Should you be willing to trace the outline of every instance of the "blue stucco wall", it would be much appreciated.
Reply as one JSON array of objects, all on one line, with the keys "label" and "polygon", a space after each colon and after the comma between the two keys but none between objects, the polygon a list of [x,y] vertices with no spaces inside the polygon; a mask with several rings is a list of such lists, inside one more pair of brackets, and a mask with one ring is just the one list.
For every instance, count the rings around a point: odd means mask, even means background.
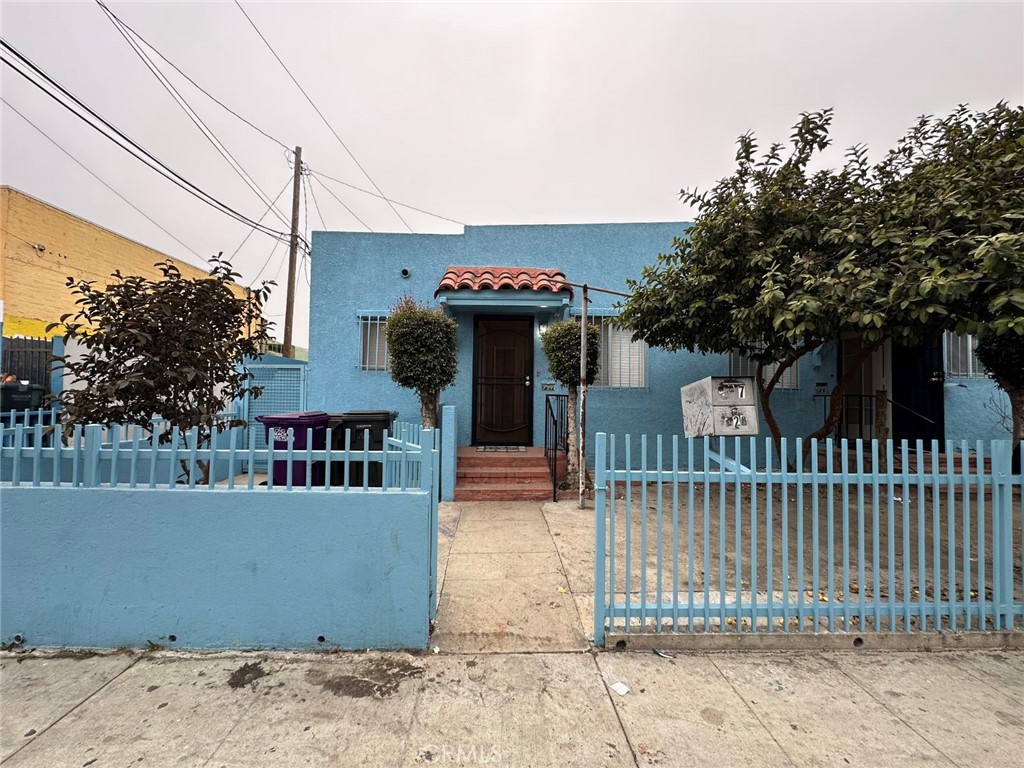
[{"label": "blue stucco wall", "polygon": [[143,647],[150,641],[171,647],[206,648],[255,647],[288,648],[423,648],[427,645],[429,613],[430,508],[427,492],[377,493],[77,489],[4,487],[0,521],[0,635],[6,643],[17,632],[32,646]]},{"label": "blue stucco wall", "polygon": [[945,396],[944,402],[945,436],[946,440],[1008,440],[1013,436],[1008,421],[1006,427],[1000,423],[999,408],[1008,418],[1010,411],[1009,397],[988,378],[969,378],[959,379],[949,378],[944,386]]},{"label": "blue stucco wall", "polygon": [[[628,278],[639,278],[643,266],[654,263],[659,252],[670,251],[672,238],[684,234],[685,223],[666,223],[466,227],[464,235],[421,235],[315,232],[313,240],[308,408],[331,411],[384,408],[398,410],[402,419],[419,420],[419,407],[414,393],[396,387],[386,372],[359,371],[359,314],[388,311],[404,293],[421,302],[435,303],[434,292],[447,265],[561,268],[569,280],[622,291]],[[650,349],[648,356],[647,386],[640,389],[591,388],[589,398],[588,433],[592,441],[595,432],[663,434],[682,433],[679,386],[702,377],[729,373],[727,357]],[[801,389],[777,394],[779,420],[787,434],[804,434],[820,422],[821,403],[812,398],[815,381],[834,382],[835,356],[832,346],[800,363]],[[456,384],[442,394],[442,401],[459,407],[458,445],[471,442],[471,385],[473,342],[473,315],[462,311],[457,316],[460,372]],[[542,445],[545,390],[534,386],[533,442]],[[537,330],[535,334],[535,383],[549,380]],[[591,306],[598,311],[612,307],[619,298],[594,292]],[[579,290],[572,305],[580,307]],[[410,270],[407,278],[400,275],[403,268]]]}]

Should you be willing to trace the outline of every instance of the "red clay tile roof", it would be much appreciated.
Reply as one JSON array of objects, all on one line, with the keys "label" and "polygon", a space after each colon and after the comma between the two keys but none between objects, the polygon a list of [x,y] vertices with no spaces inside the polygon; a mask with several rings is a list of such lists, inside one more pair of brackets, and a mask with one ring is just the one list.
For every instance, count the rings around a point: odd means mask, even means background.
[{"label": "red clay tile roof", "polygon": [[448,266],[435,292],[435,297],[441,290],[450,290],[467,289],[472,290],[512,288],[511,289],[549,290],[553,292],[568,291],[571,298],[573,293],[571,287],[560,281],[566,280],[565,274],[561,270],[552,269],[509,267],[480,267]]}]

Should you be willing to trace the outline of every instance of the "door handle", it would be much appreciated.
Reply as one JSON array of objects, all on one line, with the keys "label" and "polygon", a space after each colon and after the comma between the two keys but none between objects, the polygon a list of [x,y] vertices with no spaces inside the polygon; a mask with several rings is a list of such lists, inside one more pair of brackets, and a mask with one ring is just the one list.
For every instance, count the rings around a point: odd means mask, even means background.
[{"label": "door handle", "polygon": [[525,382],[525,386],[530,388],[531,384],[531,377],[527,375]]}]

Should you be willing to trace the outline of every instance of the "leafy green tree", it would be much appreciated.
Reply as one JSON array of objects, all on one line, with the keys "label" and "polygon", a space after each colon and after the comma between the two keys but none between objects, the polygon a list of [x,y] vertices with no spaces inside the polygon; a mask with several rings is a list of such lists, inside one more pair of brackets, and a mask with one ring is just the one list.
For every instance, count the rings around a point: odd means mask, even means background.
[{"label": "leafy green tree", "polygon": [[[270,291],[269,282],[239,298],[230,290],[240,275],[219,255],[211,260],[210,277],[186,279],[170,260],[155,264],[163,278],[155,280],[113,272],[111,284],[100,286],[95,281],[67,279],[67,285],[80,308],[48,327],[48,331],[63,325],[65,342],[75,340],[83,352],[61,358],[65,371],[72,376],[72,385],[60,394],[65,430],[77,424],[135,424],[145,429],[162,444],[197,430],[200,446],[208,444],[212,432],[245,425],[244,420],[220,417],[230,404],[247,393],[257,398],[261,389],[250,385],[252,376],[242,367],[246,358],[258,358],[269,335],[261,310]],[[203,482],[208,481],[209,463],[200,461]],[[157,417],[165,420],[153,436],[153,419]],[[187,476],[187,462],[181,462]]]},{"label": "leafy green tree", "polygon": [[440,309],[420,305],[407,296],[400,300],[387,320],[386,333],[391,378],[401,386],[417,391],[421,404],[421,418],[423,427],[435,428],[437,423],[440,392],[455,382],[458,367],[456,337],[457,324]]},{"label": "leafy green tree", "polygon": [[[548,361],[548,367],[552,377],[567,389],[568,448],[566,466],[568,483],[575,483],[579,477],[579,453],[571,448],[578,443],[577,409],[580,377],[581,331],[580,322],[560,321],[550,325],[541,338],[542,348]],[[594,325],[587,325],[587,385],[592,384],[599,370],[600,333]]]},{"label": "leafy green tree", "polygon": [[758,145],[750,133],[739,138],[735,172],[706,192],[684,190],[680,197],[698,208],[699,214],[684,236],[673,240],[673,253],[658,255],[657,265],[643,269],[641,280],[629,282],[634,294],[626,302],[621,320],[640,338],[655,346],[709,353],[739,352],[757,363],[756,381],[763,415],[778,449],[781,433],[769,399],[785,373],[803,357],[846,332],[861,335],[864,348],[832,390],[826,422],[810,437],[820,437],[832,432],[841,414],[843,392],[869,355],[884,341],[894,319],[883,297],[891,275],[886,248],[859,249],[865,224],[857,214],[873,210],[868,169],[862,147],[849,151],[844,169],[811,171],[812,160],[829,144],[831,110],[804,114],[793,131],[787,156],[783,144],[773,144],[758,160]]},{"label": "leafy green tree", "polygon": [[810,172],[811,159],[827,145],[832,112],[805,113],[793,131],[790,154],[783,160],[781,144],[772,145],[759,161],[751,135],[740,137],[736,171],[705,193],[683,191],[682,197],[700,210],[692,227],[655,266],[645,268],[622,317],[638,338],[657,346],[721,353],[734,349],[757,361],[760,404],[777,447],[781,435],[769,399],[784,371],[809,352],[846,334],[861,338],[861,350],[832,389],[826,421],[810,437],[830,435],[839,421],[845,389],[870,355],[889,338],[909,346],[945,329],[969,330],[980,335],[1024,332],[1024,264],[1019,220],[1024,219],[1021,111],[1001,104],[986,112],[972,113],[962,107],[947,119],[922,118],[878,165],[869,165],[864,147],[851,148],[841,169]]},{"label": "leafy green tree", "polygon": [[962,106],[946,118],[922,117],[880,167],[881,195],[889,202],[875,236],[901,240],[898,258],[904,274],[895,282],[889,298],[920,322],[978,336],[978,355],[996,383],[1010,395],[1014,442],[1024,440],[1024,255],[1024,107],[1001,104],[975,113]]}]

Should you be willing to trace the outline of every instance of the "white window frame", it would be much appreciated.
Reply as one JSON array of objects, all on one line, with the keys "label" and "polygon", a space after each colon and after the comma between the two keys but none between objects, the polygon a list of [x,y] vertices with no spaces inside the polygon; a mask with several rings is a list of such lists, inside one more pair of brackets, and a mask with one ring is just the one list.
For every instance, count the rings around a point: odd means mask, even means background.
[{"label": "white window frame", "polygon": [[385,372],[389,370],[389,359],[387,347],[385,328],[388,317],[386,313],[368,313],[359,314],[359,359],[358,364],[359,370],[369,372]]},{"label": "white window frame", "polygon": [[[743,355],[737,349],[729,352],[729,376],[738,376],[755,377],[757,370],[757,362]],[[800,390],[799,373],[799,361],[797,361],[784,372],[775,389],[786,390]],[[765,382],[769,381],[775,373],[778,367],[778,362],[764,365],[762,375]]]},{"label": "white window frame", "polygon": [[977,339],[972,334],[962,335],[947,331],[943,334],[943,351],[945,376],[956,378],[987,378],[987,371],[976,356]]},{"label": "white window frame", "polygon": [[615,389],[647,389],[647,369],[648,347],[646,341],[633,341],[631,331],[620,327],[617,322],[617,315],[599,314],[592,316],[588,316],[588,323],[598,327],[600,334],[600,352],[598,373],[592,386],[596,388]]}]

